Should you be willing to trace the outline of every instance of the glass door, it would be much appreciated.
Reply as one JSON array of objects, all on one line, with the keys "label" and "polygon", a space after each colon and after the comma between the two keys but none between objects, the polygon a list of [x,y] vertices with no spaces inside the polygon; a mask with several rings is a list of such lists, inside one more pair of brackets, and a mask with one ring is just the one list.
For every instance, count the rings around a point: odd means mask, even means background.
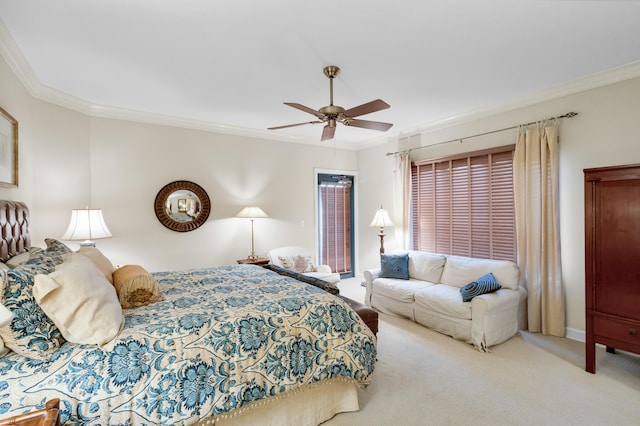
[{"label": "glass door", "polygon": [[341,273],[341,278],[354,277],[354,237],[353,233],[354,211],[354,192],[353,188],[354,176],[327,174],[318,174],[318,183],[319,253],[319,263],[329,265],[333,272]]}]

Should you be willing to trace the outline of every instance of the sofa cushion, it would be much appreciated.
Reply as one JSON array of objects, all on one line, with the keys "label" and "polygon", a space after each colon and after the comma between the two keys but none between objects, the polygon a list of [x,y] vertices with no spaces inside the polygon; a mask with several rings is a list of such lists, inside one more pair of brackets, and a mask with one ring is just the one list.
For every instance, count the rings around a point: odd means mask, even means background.
[{"label": "sofa cushion", "polygon": [[408,265],[409,257],[407,253],[400,254],[380,254],[381,264],[381,269],[380,276],[384,278],[391,278],[407,280],[409,279]]},{"label": "sofa cushion", "polygon": [[445,316],[471,320],[471,303],[462,303],[460,296],[460,288],[443,284],[439,284],[433,286],[421,288],[415,292],[414,296],[417,307],[431,311],[436,312]]},{"label": "sofa cushion", "polygon": [[[425,287],[433,286],[433,283],[412,279],[408,280],[388,278],[377,278],[372,282],[373,291],[378,294],[397,301],[411,303],[414,301],[414,293],[418,290]],[[459,301],[459,294],[458,296],[458,303]]]},{"label": "sofa cushion", "polygon": [[460,288],[460,292],[462,297],[463,302],[469,302],[476,296],[489,293],[496,291],[502,287],[497,283],[492,273],[489,273]]},{"label": "sofa cushion", "polygon": [[517,290],[519,279],[519,269],[517,265],[510,261],[470,258],[466,257],[449,255],[446,261],[440,282],[442,283],[460,288],[467,284],[488,273],[492,273],[497,281],[502,287]]},{"label": "sofa cushion", "polygon": [[436,254],[418,251],[409,251],[409,262],[408,266],[409,272],[409,276],[416,279],[436,283],[441,282],[441,277],[446,260],[446,255]]}]

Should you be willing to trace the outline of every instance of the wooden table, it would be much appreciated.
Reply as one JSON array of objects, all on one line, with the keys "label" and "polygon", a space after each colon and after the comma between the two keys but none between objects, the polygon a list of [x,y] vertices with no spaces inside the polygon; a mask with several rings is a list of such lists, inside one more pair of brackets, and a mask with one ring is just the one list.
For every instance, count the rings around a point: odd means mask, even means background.
[{"label": "wooden table", "polygon": [[269,263],[269,259],[257,257],[258,258],[251,259],[253,258],[248,258],[237,260],[238,265],[239,264],[253,264],[259,266],[263,266]]}]

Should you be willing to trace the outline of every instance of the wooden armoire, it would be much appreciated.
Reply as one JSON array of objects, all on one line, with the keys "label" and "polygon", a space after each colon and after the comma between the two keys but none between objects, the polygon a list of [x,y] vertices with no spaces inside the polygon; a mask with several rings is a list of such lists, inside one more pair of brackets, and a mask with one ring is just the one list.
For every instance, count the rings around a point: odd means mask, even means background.
[{"label": "wooden armoire", "polygon": [[585,235],[586,317],[586,371],[595,373],[595,343],[606,345],[607,352],[614,353],[618,349],[640,354],[640,164],[633,165],[584,169],[585,197]]}]

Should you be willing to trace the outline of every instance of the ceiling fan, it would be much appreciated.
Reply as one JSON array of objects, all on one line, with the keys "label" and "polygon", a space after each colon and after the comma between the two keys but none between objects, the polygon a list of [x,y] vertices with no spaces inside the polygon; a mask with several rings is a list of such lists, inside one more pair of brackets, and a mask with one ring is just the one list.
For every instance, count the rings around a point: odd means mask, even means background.
[{"label": "ceiling fan", "polygon": [[356,117],[382,110],[390,107],[390,105],[380,99],[375,100],[346,110],[342,107],[333,104],[333,79],[340,73],[340,68],[332,65],[324,68],[323,71],[330,81],[330,105],[315,110],[300,104],[285,102],[284,104],[316,116],[320,120],[286,125],[267,128],[270,130],[274,130],[310,124],[317,124],[326,123],[322,134],[321,141],[332,139],[335,135],[336,123],[341,123],[346,126],[350,126],[381,131],[387,131],[394,124],[381,122],[357,119]]}]

